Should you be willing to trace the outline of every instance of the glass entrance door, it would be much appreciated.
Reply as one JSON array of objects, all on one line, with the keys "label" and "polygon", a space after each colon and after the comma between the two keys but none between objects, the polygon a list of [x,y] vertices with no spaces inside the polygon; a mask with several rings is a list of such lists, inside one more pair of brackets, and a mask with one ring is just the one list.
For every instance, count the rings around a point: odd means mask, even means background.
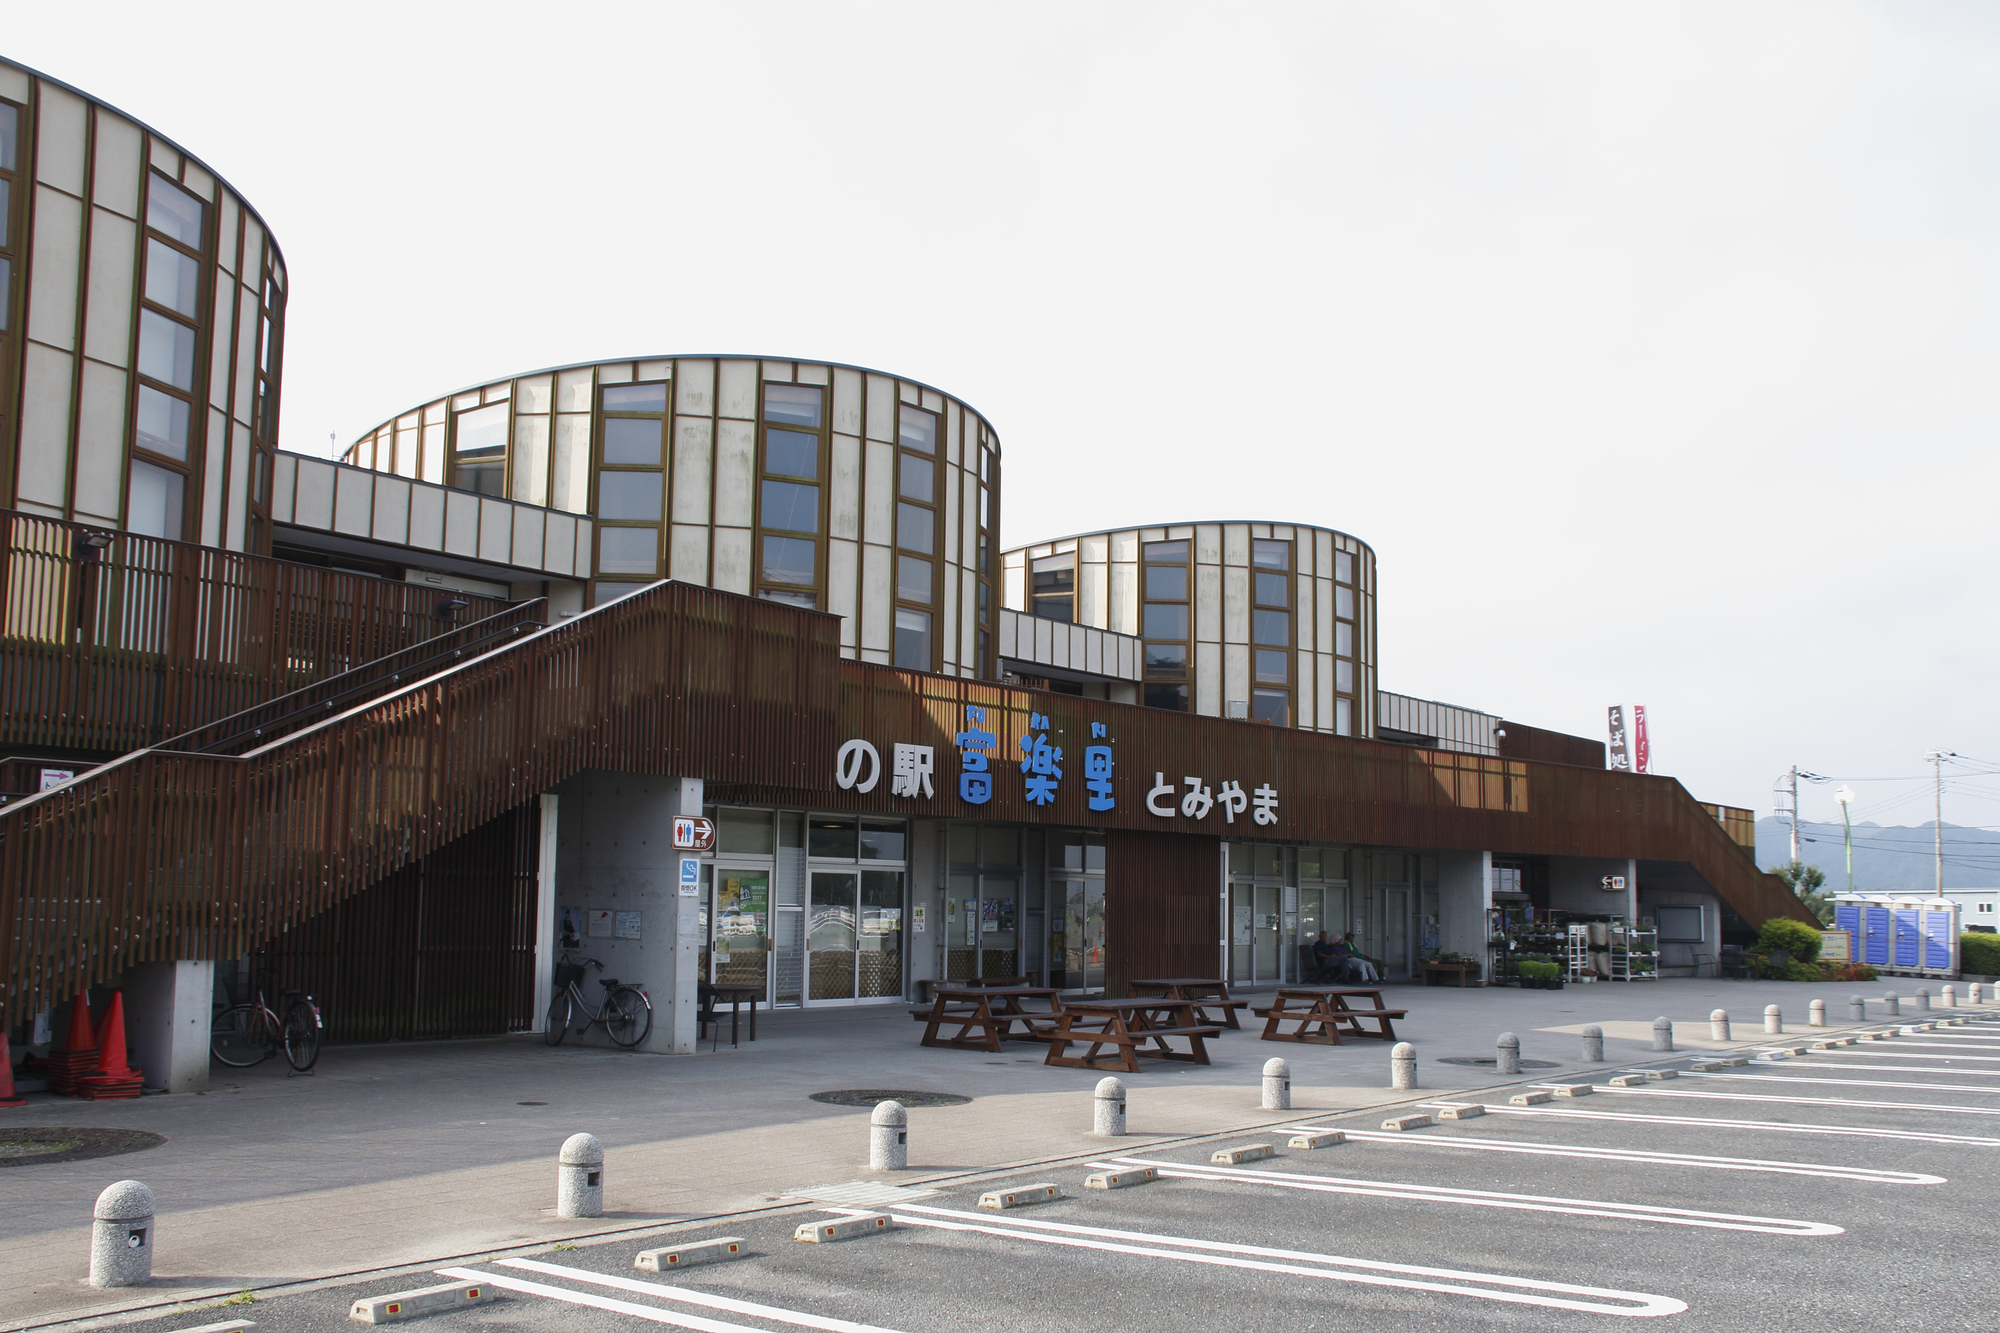
[{"label": "glass entrance door", "polygon": [[719,867],[714,871],[709,956],[702,971],[712,983],[757,986],[769,997],[770,921],[769,871],[761,869],[747,870]]},{"label": "glass entrance door", "polygon": [[1055,879],[1051,886],[1062,904],[1062,977],[1053,983],[1065,989],[1094,989],[1103,987],[1105,978],[1105,949],[1104,882],[1096,878]]},{"label": "glass entrance door", "polygon": [[902,874],[896,871],[812,872],[807,925],[807,1003],[851,1003],[898,998],[903,994]]},{"label": "glass entrance door", "polygon": [[1229,939],[1230,981],[1238,984],[1265,983],[1283,980],[1281,886],[1237,882],[1230,885]]}]

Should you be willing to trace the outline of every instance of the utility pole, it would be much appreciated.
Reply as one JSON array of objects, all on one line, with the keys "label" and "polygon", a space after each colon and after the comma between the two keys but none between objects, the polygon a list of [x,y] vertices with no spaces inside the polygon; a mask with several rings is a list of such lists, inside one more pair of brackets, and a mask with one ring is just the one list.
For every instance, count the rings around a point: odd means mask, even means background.
[{"label": "utility pole", "polygon": [[1790,859],[1792,863],[1799,863],[1801,859],[1801,848],[1799,828],[1798,768],[1794,764],[1789,773],[1790,785],[1791,826]]},{"label": "utility pole", "polygon": [[1941,767],[1943,759],[1957,757],[1954,752],[1931,750],[1924,757],[1934,765],[1934,833],[1936,876],[1935,885],[1937,897],[1943,898],[1943,874],[1941,799]]}]

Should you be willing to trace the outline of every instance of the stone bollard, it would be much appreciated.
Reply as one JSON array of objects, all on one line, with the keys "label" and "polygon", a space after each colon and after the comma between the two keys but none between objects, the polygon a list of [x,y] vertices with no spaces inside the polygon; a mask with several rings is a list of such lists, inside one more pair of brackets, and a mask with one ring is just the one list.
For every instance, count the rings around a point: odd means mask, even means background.
[{"label": "stone bollard", "polygon": [[1917,1012],[1927,1012],[1931,1009],[1930,1000],[1930,994],[1927,988],[1918,988],[1915,997]]},{"label": "stone bollard", "polygon": [[1957,1006],[1957,997],[1955,985],[1947,983],[1941,987],[1941,1007],[1954,1010]]},{"label": "stone bollard", "polygon": [[1983,1004],[1983,983],[1974,982],[1969,985],[1968,994],[1968,1003],[1974,1005]]},{"label": "stone bollard", "polygon": [[1764,1011],[1764,1033],[1769,1034],[1782,1034],[1783,1030],[1782,1008],[1776,1004],[1767,1005]]},{"label": "stone bollard", "polygon": [[1866,1020],[1865,997],[1858,995],[1852,995],[1849,1000],[1849,1011],[1848,1018],[1850,1022],[1858,1022]]},{"label": "stone bollard", "polygon": [[1711,1041],[1732,1041],[1729,1015],[1725,1009],[1715,1009],[1710,1014]]},{"label": "stone bollard", "polygon": [[1882,997],[1885,1005],[1885,1011],[1888,1016],[1900,1016],[1900,1003],[1897,993],[1892,992]]},{"label": "stone bollard", "polygon": [[1392,1090],[1414,1090],[1418,1087],[1416,1054],[1413,1044],[1399,1041],[1391,1050]]},{"label": "stone bollard", "polygon": [[1287,1061],[1275,1057],[1266,1061],[1262,1069],[1262,1086],[1261,1109],[1290,1109],[1290,1072]]},{"label": "stone bollard", "polygon": [[603,1216],[603,1150],[601,1142],[593,1135],[579,1132],[565,1141],[559,1154],[557,1216],[573,1218],[594,1218]]},{"label": "stone bollard", "polygon": [[908,1168],[907,1111],[901,1104],[893,1100],[884,1100],[876,1105],[871,1115],[870,1170],[903,1170]]},{"label": "stone bollard", "polygon": [[1810,1002],[1808,1007],[1809,1015],[1808,1022],[1810,1027],[1826,1027],[1826,1002],[1822,999],[1815,999]]},{"label": "stone bollard", "polygon": [[1520,1056],[1520,1039],[1513,1033],[1502,1033],[1498,1039],[1497,1050],[1496,1071],[1501,1074],[1517,1074],[1521,1073]]},{"label": "stone bollard", "polygon": [[125,1180],[107,1187],[98,1197],[95,1206],[88,1284],[101,1288],[138,1285],[150,1281],[152,1270],[155,1201],[151,1189],[139,1181]]},{"label": "stone bollard", "polygon": [[1602,1028],[1597,1025],[1587,1025],[1581,1030],[1582,1048],[1582,1061],[1587,1062],[1602,1062],[1604,1058],[1604,1036]]},{"label": "stone bollard", "polygon": [[1670,1052],[1674,1050],[1672,1021],[1668,1017],[1662,1016],[1654,1020],[1653,1027],[1652,1050]]},{"label": "stone bollard", "polygon": [[1094,1092],[1093,1134],[1103,1136],[1122,1136],[1126,1134],[1126,1091],[1120,1080],[1114,1077],[1106,1077],[1099,1081]]}]

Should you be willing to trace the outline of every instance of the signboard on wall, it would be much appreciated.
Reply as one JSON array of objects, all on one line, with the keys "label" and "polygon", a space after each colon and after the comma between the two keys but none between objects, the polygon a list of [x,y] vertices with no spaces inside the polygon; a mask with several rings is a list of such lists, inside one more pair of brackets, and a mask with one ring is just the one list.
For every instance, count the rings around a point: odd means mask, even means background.
[{"label": "signboard on wall", "polygon": [[711,851],[715,844],[715,826],[713,820],[700,816],[683,816],[673,818],[672,823],[673,846],[675,850]]}]

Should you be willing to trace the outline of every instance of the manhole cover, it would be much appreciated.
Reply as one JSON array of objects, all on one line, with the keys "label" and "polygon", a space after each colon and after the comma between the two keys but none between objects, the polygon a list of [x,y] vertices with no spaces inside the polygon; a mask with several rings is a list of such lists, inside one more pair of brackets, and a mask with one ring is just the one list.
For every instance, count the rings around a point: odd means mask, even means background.
[{"label": "manhole cover", "polygon": [[845,1106],[872,1107],[883,1100],[894,1100],[906,1107],[941,1107],[962,1105],[971,1102],[971,1098],[955,1094],[891,1089],[851,1089],[812,1093],[810,1099],[818,1102]]},{"label": "manhole cover", "polygon": [[[1476,1058],[1472,1057],[1440,1057],[1436,1062],[1456,1065],[1473,1066],[1497,1066],[1497,1059],[1493,1057]],[[1523,1059],[1518,1062],[1523,1069],[1541,1069],[1561,1067],[1559,1062],[1553,1062],[1528,1059]]]},{"label": "manhole cover", "polygon": [[46,1127],[42,1128],[0,1127],[0,1167],[84,1160],[146,1150],[167,1142],[165,1136],[151,1132],[119,1129]]}]

